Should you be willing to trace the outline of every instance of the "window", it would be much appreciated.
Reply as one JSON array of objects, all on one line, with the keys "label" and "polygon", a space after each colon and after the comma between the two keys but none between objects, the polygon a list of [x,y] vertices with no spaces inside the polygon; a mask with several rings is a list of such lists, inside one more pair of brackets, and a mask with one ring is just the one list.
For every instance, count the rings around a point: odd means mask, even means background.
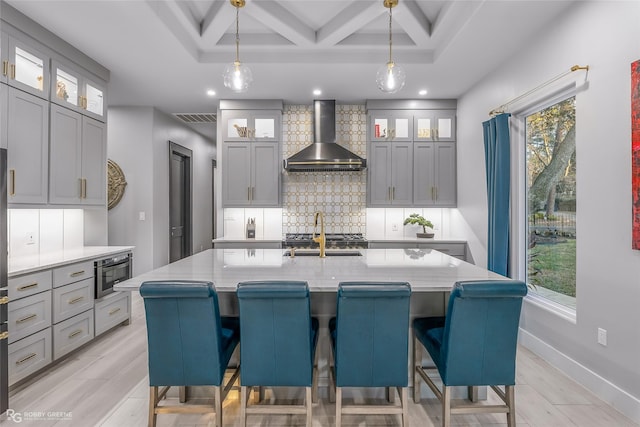
[{"label": "window", "polygon": [[526,268],[527,282],[535,287],[531,290],[544,298],[575,309],[576,286],[576,143],[575,120],[575,97],[572,97],[526,116],[525,136],[526,140],[526,163],[527,245]]}]

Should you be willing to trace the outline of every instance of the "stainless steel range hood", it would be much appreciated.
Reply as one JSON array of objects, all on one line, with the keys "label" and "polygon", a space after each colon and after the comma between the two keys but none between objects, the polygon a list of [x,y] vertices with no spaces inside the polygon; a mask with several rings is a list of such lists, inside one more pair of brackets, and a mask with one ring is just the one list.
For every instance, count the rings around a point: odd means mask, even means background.
[{"label": "stainless steel range hood", "polygon": [[290,172],[329,171],[360,171],[366,167],[366,160],[362,158],[336,143],[336,133],[335,100],[314,100],[314,142],[284,161],[284,169]]}]

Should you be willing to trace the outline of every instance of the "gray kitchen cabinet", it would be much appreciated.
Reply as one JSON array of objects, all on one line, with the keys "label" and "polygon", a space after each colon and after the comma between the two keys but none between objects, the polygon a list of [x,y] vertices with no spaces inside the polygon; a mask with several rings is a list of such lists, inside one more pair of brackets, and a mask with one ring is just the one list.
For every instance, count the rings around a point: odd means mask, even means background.
[{"label": "gray kitchen cabinet", "polygon": [[106,107],[105,98],[106,92],[104,83],[98,83],[98,79],[89,77],[87,73],[80,72],[78,68],[68,63],[57,60],[52,60],[51,74],[53,78],[51,80],[51,101],[98,120],[105,121],[105,115]]},{"label": "gray kitchen cabinet", "polygon": [[425,110],[423,111],[416,111],[413,118],[414,122],[414,135],[413,139],[415,142],[422,141],[431,141],[450,142],[456,140],[456,123],[454,110]]},{"label": "gray kitchen cabinet", "polygon": [[280,110],[225,110],[222,115],[223,119],[222,137],[224,141],[270,141],[275,142],[281,140],[281,118],[282,114]]},{"label": "gray kitchen cabinet", "polygon": [[243,206],[270,207],[280,206],[280,171],[281,167],[279,142],[223,142],[222,184],[223,190],[222,199],[223,207],[239,207]]},{"label": "gray kitchen cabinet", "polygon": [[9,85],[41,98],[48,99],[49,93],[49,79],[50,71],[49,69],[50,57],[42,51],[46,49],[26,36],[17,37],[17,34],[9,34],[3,31],[2,36],[2,52],[7,52],[2,54],[2,70],[3,80]]},{"label": "gray kitchen cabinet", "polygon": [[131,292],[115,292],[95,301],[95,336],[99,335],[119,324],[129,321],[131,313]]},{"label": "gray kitchen cabinet", "polygon": [[50,174],[49,180],[50,190],[49,203],[58,204],[104,205],[106,200],[106,127],[103,123],[52,103],[51,108],[51,128],[50,135],[51,141]]},{"label": "gray kitchen cabinet", "polygon": [[49,102],[17,89],[10,87],[8,91],[7,126],[7,138],[8,158],[7,162],[8,178],[8,203],[46,204],[48,195],[47,186],[48,181]]},{"label": "gray kitchen cabinet", "polygon": [[8,93],[8,88],[6,84],[0,82],[0,106],[2,106],[0,109],[0,148],[7,148],[7,124],[8,126],[7,117]]},{"label": "gray kitchen cabinet", "polygon": [[369,141],[402,141],[407,142],[413,140],[413,114],[409,111],[377,110],[368,115],[369,133]]},{"label": "gray kitchen cabinet", "polygon": [[413,165],[413,144],[400,142],[370,142],[368,153],[368,206],[411,206],[413,196],[413,177],[412,173]]},{"label": "gray kitchen cabinet", "polygon": [[443,142],[415,142],[414,147],[414,159],[413,176],[414,187],[413,202],[414,206],[437,207],[456,207],[456,160],[455,143]]},{"label": "gray kitchen cabinet", "polygon": [[0,78],[0,83],[7,83],[8,76],[9,72],[8,47],[8,40],[9,36],[4,32],[0,30],[0,63],[1,67]]}]

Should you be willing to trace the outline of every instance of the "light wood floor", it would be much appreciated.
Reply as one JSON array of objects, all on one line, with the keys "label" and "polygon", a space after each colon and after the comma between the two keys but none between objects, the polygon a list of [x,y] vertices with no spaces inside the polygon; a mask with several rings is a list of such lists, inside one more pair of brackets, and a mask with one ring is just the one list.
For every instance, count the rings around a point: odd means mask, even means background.
[{"label": "light wood floor", "polygon": [[[143,306],[139,296],[134,293],[132,325],[117,328],[58,364],[39,377],[13,391],[10,397],[10,408],[20,413],[37,412],[44,413],[45,419],[23,419],[19,426],[140,427],[147,425],[148,392],[147,373],[146,338]],[[601,427],[639,426],[524,348],[518,349],[516,399],[517,425],[521,427],[552,427],[556,426]],[[440,426],[440,410],[436,399],[424,399],[419,405],[409,401],[410,425],[414,427]],[[212,415],[179,415],[167,414],[158,416],[158,426],[213,426]],[[400,419],[393,416],[365,416],[343,416],[343,425],[364,427],[400,426]],[[506,425],[506,417],[502,415],[461,415],[452,417],[452,426],[493,426]],[[304,426],[304,418],[297,416],[249,417],[249,426]],[[313,410],[313,427],[335,425],[334,405],[321,398]],[[238,392],[232,391],[224,404],[224,426],[237,426],[239,409]],[[67,419],[46,419],[49,411],[67,412]],[[2,422],[3,427],[14,423],[9,419]]]}]

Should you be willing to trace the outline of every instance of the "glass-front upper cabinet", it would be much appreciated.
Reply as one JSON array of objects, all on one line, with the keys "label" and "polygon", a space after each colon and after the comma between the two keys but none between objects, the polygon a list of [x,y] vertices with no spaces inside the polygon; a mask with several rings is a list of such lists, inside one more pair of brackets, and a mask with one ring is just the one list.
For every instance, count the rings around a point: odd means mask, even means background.
[{"label": "glass-front upper cabinet", "polygon": [[369,139],[372,141],[413,141],[413,117],[410,112],[386,111],[374,111],[369,114]]},{"label": "glass-front upper cabinet", "polygon": [[441,110],[432,110],[430,111],[416,112],[414,118],[414,141],[456,141],[456,134],[455,111]]},{"label": "glass-front upper cabinet", "polygon": [[99,84],[90,79],[84,74],[74,67],[54,60],[52,63],[52,73],[54,77],[51,89],[51,101],[77,111],[85,115],[104,121],[105,102],[104,98],[105,94],[104,85]]},{"label": "glass-front upper cabinet", "polygon": [[3,33],[3,48],[4,46],[4,39],[7,38],[6,50],[7,54],[6,59],[3,53],[3,75],[6,79],[8,84],[15,87],[42,98],[48,98],[49,78],[49,57],[37,49],[13,37],[5,37]]},{"label": "glass-front upper cabinet", "polygon": [[268,141],[279,141],[281,138],[280,124],[281,118],[281,112],[269,110],[227,110],[223,112],[224,122],[223,135],[224,141],[247,141],[251,140]]}]

